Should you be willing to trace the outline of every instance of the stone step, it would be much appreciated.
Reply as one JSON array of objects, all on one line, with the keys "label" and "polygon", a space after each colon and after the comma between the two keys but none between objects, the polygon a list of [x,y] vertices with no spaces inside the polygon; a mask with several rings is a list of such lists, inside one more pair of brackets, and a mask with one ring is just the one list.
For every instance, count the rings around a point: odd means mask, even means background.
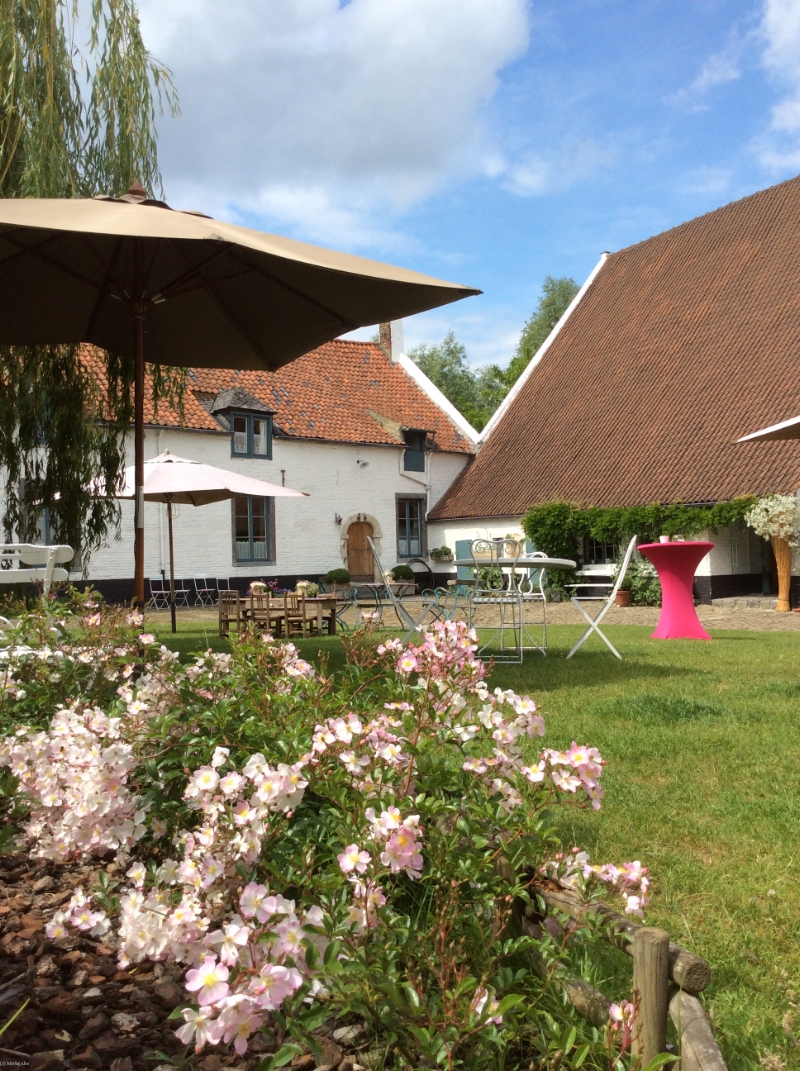
[{"label": "stone step", "polygon": [[775,610],[777,603],[777,598],[774,596],[753,595],[749,596],[727,597],[712,599],[711,606],[727,609]]}]

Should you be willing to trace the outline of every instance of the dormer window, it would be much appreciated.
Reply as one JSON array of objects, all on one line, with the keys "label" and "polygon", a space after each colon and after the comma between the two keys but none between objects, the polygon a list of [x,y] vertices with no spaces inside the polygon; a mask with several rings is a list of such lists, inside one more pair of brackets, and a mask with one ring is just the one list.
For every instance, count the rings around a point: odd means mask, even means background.
[{"label": "dormer window", "polygon": [[406,446],[403,457],[403,471],[425,472],[425,451],[427,439],[427,433],[422,430],[404,430],[403,435]]},{"label": "dormer window", "polygon": [[271,416],[235,412],[230,415],[231,447],[232,456],[271,458],[272,454],[272,435]]}]

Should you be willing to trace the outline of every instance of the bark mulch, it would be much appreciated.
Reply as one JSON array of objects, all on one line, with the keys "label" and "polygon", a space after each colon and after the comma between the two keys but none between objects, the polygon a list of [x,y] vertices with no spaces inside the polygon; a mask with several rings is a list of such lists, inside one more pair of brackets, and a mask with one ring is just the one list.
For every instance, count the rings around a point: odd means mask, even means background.
[{"label": "bark mulch", "polygon": [[[26,1000],[30,1002],[0,1037],[0,1066],[45,1071],[68,1069],[94,1071],[173,1071],[174,1066],[155,1054],[159,1051],[175,1060],[179,1066],[204,1071],[253,1071],[272,1049],[266,1039],[255,1039],[245,1058],[223,1046],[196,1054],[191,1049],[185,1063],[180,1060],[186,1050],[173,1034],[179,1022],[167,1019],[172,1009],[190,998],[182,986],[183,972],[178,964],[145,962],[125,970],[118,969],[114,937],[110,934],[97,938],[78,935],[50,941],[43,930],[58,907],[68,900],[78,884],[87,890],[95,885],[101,868],[116,875],[116,867],[98,864],[58,866],[49,861],[31,860],[26,853],[0,854],[0,1027]],[[372,1062],[361,1029],[330,1021],[316,1033],[325,1061],[320,1064],[312,1054],[295,1057],[291,1065],[298,1071],[367,1071]]]}]

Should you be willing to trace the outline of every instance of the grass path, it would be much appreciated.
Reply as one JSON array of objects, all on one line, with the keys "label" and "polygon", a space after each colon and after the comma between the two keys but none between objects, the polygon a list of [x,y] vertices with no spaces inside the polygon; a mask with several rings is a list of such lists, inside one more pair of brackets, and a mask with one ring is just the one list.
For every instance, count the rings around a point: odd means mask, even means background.
[{"label": "grass path", "polygon": [[[796,724],[800,694],[800,636],[795,633],[716,631],[712,643],[649,640],[649,628],[610,625],[606,631],[625,659],[618,663],[594,638],[568,663],[563,656],[582,630],[566,624],[549,628],[551,650],[546,658],[534,654],[521,666],[496,666],[491,683],[533,695],[547,719],[546,743],[560,748],[573,740],[598,746],[607,762],[603,778],[606,795],[602,812],[569,811],[566,832],[599,862],[637,858],[650,867],[654,894],[647,921],[665,927],[675,939],[708,958],[715,972],[706,1002],[731,1071],[755,1071],[768,1053],[776,1054],[790,1070],[800,1068],[800,1050],[781,1025],[800,988],[800,844],[800,733]],[[335,637],[300,641],[298,645],[309,659],[326,649],[332,670],[341,664],[341,645]],[[179,632],[176,650],[197,650],[205,645],[201,628]],[[215,648],[227,644],[213,636]]]}]

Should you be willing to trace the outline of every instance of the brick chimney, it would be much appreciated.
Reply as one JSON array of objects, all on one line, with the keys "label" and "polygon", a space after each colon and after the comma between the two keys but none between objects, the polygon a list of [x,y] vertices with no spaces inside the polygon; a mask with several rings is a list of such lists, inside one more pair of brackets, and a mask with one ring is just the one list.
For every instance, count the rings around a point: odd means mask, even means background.
[{"label": "brick chimney", "polygon": [[379,344],[389,359],[393,361],[397,360],[398,356],[404,352],[403,329],[403,323],[401,319],[397,321],[387,322],[379,324]]}]

